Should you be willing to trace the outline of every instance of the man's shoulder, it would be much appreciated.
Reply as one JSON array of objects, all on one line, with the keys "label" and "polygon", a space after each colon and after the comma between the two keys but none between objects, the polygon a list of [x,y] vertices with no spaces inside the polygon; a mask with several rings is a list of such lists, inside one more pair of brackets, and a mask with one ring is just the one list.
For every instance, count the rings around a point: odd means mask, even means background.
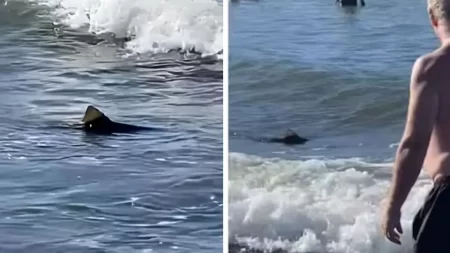
[{"label": "man's shoulder", "polygon": [[428,69],[434,65],[440,57],[440,55],[438,52],[435,51],[422,55],[416,59],[415,64],[414,62],[414,67],[418,69],[419,70],[424,70]]},{"label": "man's shoulder", "polygon": [[412,88],[427,87],[438,85],[440,82],[438,81],[443,72],[441,71],[448,71],[449,67],[448,61],[442,60],[449,57],[442,52],[437,50],[432,52],[425,54],[417,58],[414,64],[412,71]]},{"label": "man's shoulder", "polygon": [[415,65],[426,69],[439,66],[441,65],[445,65],[445,68],[448,69],[449,62],[448,59],[450,59],[450,51],[448,47],[440,47],[435,50],[431,52],[422,55],[416,59]]},{"label": "man's shoulder", "polygon": [[[448,61],[443,61],[444,58],[448,58],[449,56],[443,53],[442,51],[437,50],[432,52],[424,54],[417,58],[414,64],[413,68],[413,72],[418,75],[422,76],[426,76],[429,74],[436,74],[436,70],[437,71],[443,67],[445,67],[445,69],[448,69]],[[445,65],[447,66],[442,66]]]}]

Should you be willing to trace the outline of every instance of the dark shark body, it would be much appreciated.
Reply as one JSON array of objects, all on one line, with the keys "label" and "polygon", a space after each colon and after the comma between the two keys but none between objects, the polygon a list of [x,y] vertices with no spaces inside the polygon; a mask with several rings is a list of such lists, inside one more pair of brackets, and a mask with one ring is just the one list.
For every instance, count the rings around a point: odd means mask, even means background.
[{"label": "dark shark body", "polygon": [[148,130],[152,130],[152,128],[150,128],[115,122],[110,120],[109,118],[105,116],[104,118],[98,119],[84,124],[84,130],[87,132],[101,134],[125,133],[131,133],[139,131]]},{"label": "dark shark body", "polygon": [[133,133],[139,131],[150,130],[154,130],[154,128],[145,127],[115,122],[111,120],[105,115],[93,106],[88,106],[85,115],[83,119],[83,130],[89,133],[102,134],[125,133]]},{"label": "dark shark body", "polygon": [[260,138],[250,137],[250,139],[255,141],[269,143],[279,143],[287,145],[299,145],[304,144],[309,141],[308,139],[301,137],[291,129],[288,129],[284,135],[280,137],[266,138]]},{"label": "dark shark body", "polygon": [[275,143],[282,143],[288,145],[297,145],[306,143],[308,140],[299,136],[299,135],[290,129],[288,129],[283,137],[279,138],[270,138],[269,137],[268,142]]}]

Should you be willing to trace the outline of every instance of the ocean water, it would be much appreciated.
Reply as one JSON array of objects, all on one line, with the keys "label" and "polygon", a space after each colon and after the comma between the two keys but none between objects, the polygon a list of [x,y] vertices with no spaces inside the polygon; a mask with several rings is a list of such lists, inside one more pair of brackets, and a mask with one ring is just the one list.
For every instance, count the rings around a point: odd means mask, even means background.
[{"label": "ocean water", "polygon": [[[194,0],[189,2],[174,0],[123,1],[119,0],[35,0],[0,0],[0,11],[0,181],[0,252],[70,253],[191,252],[222,252],[222,56],[216,53],[222,51],[222,3],[208,0]],[[81,121],[87,106],[93,104],[113,120],[143,126],[157,127],[162,131],[154,131],[106,136],[88,135],[69,126]]]},{"label": "ocean water", "polygon": [[[230,252],[237,252],[243,247],[257,252],[338,253],[390,253],[411,252],[413,241],[411,234],[411,222],[431,186],[431,180],[422,173],[404,206],[402,215],[403,233],[401,247],[384,239],[380,231],[380,203],[386,195],[391,180],[392,166],[397,145],[402,133],[406,113],[410,73],[413,62],[418,56],[436,48],[439,44],[429,24],[425,1],[387,0],[367,1],[364,8],[344,9],[336,5],[334,1],[292,0],[272,1],[271,0],[232,2],[230,8],[230,109],[229,228]],[[252,141],[256,138],[281,136],[288,127],[310,140],[305,145],[290,146]]]}]

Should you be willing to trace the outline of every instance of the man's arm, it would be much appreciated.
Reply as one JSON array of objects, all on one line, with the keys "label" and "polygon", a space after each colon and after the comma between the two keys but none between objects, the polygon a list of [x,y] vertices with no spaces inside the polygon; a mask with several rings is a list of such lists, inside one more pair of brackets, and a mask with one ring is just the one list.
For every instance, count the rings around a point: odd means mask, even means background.
[{"label": "man's arm", "polygon": [[428,147],[431,134],[436,120],[438,108],[438,100],[435,88],[429,77],[428,71],[427,60],[420,58],[415,62],[412,70],[410,88],[410,95],[406,123],[402,139],[397,151],[392,180],[392,186],[389,195],[389,206],[395,210],[400,210],[408,195],[411,189],[415,183],[420,173]]}]

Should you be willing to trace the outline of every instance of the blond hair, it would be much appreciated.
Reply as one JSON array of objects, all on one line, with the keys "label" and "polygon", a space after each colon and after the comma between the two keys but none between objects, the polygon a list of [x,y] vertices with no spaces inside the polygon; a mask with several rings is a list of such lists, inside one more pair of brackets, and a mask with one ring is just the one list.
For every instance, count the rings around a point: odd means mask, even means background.
[{"label": "blond hair", "polygon": [[450,0],[428,0],[428,7],[432,12],[434,16],[438,19],[450,20]]}]

